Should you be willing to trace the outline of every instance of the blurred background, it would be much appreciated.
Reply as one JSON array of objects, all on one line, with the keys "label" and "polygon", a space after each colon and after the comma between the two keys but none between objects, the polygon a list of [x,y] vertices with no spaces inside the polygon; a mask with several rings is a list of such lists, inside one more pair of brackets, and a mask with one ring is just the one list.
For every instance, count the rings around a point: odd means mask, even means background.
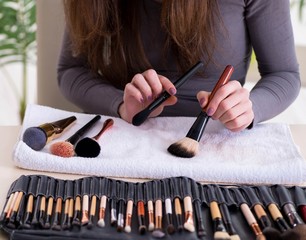
[{"label": "blurred background", "polygon": [[[61,44],[61,40],[64,28],[64,19],[61,0],[0,0],[0,125],[21,125],[24,112],[27,104],[37,104],[44,105],[71,111],[80,111],[74,106],[65,100],[57,88],[56,71],[56,66]],[[300,65],[301,77],[303,84],[300,95],[296,101],[282,114],[271,121],[282,122],[293,124],[306,123],[306,109],[305,105],[306,101],[306,8],[304,0],[291,0],[291,15],[295,38],[296,50]],[[246,87],[251,88],[258,77],[256,62],[252,62],[248,76],[249,82]]]}]

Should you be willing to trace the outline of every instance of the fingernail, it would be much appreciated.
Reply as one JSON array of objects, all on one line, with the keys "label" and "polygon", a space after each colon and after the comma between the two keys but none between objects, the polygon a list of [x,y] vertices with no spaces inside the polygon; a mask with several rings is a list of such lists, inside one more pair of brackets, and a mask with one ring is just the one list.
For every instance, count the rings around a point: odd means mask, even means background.
[{"label": "fingernail", "polygon": [[171,88],[170,87],[169,92],[171,95],[175,95],[176,93],[176,89],[175,88]]},{"label": "fingernail", "polygon": [[153,99],[152,95],[149,95],[147,99],[149,100],[147,101],[152,101]]},{"label": "fingernail", "polygon": [[144,104],[142,103],[144,103],[144,99],[142,98],[140,98],[140,103]]},{"label": "fingernail", "polygon": [[213,109],[212,108],[208,108],[207,112],[206,112],[208,116],[212,116],[213,112]]},{"label": "fingernail", "polygon": [[200,106],[203,108],[204,107],[205,99],[204,97],[200,99]]}]

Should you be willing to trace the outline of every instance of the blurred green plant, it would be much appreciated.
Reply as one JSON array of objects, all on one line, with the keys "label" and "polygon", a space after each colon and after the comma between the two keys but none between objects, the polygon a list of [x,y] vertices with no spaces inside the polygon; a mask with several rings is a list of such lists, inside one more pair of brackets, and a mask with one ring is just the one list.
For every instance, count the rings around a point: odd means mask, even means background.
[{"label": "blurred green plant", "polygon": [[298,6],[298,12],[299,20],[302,21],[303,19],[303,11],[305,4],[305,0],[291,0],[291,6],[299,5]]},{"label": "blurred green plant", "polygon": [[[21,122],[22,122],[24,116],[27,103],[28,83],[28,65],[36,62],[36,9],[35,0],[0,0],[0,67],[19,102],[19,114]],[[20,63],[22,68],[21,91],[18,91],[17,84],[13,79],[10,72],[4,67],[16,63]]]}]

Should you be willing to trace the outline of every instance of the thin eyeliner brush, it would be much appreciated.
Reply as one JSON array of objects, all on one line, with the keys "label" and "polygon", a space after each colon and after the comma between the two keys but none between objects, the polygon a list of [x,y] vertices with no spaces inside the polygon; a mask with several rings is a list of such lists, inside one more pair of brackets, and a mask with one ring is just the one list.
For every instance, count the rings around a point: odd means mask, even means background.
[{"label": "thin eyeliner brush", "polygon": [[199,188],[197,181],[191,180],[191,186],[193,198],[193,203],[196,221],[197,227],[197,233],[198,237],[202,239],[207,235],[205,229],[204,225],[204,221],[201,207],[202,205],[200,197]]},{"label": "thin eyeliner brush", "polygon": [[[138,126],[142,124],[147,118],[150,114],[152,112],[171,96],[168,92],[164,91],[160,96],[153,101],[150,105],[140,112],[135,115],[132,120],[132,124],[136,126]],[[203,63],[202,62],[198,62],[182,76],[177,80],[174,83],[174,85],[177,89],[181,86],[193,75],[202,67],[203,67]]]},{"label": "thin eyeliner brush", "polygon": [[[206,114],[206,109],[203,110],[197,117],[187,134],[186,137],[170,145],[167,150],[173,155],[184,158],[189,158],[194,157],[198,153],[199,149],[199,142],[203,134],[207,124],[210,117]],[[207,105],[208,106],[211,100],[214,96],[217,91],[229,81],[232,74],[234,70],[233,66],[228,65],[224,70],[209,97]]]}]

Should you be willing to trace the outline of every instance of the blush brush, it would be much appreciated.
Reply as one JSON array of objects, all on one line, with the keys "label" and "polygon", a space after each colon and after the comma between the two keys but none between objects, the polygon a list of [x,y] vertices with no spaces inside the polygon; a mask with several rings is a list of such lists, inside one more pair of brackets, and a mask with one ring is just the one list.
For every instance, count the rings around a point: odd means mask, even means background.
[{"label": "blush brush", "polygon": [[[198,153],[199,149],[199,142],[202,136],[206,126],[210,117],[206,114],[206,109],[203,110],[197,117],[187,134],[186,137],[170,145],[167,150],[173,155],[184,158],[189,158],[194,157]],[[218,89],[225,85],[229,81],[234,69],[232,65],[228,65],[224,70],[217,83],[211,93],[209,97],[207,105],[209,104],[211,100],[214,96]]]},{"label": "blush brush", "polygon": [[75,152],[77,156],[84,157],[92,158],[96,157],[100,154],[101,148],[99,143],[97,142],[103,133],[111,127],[112,127],[114,123],[113,119],[107,119],[104,123],[101,130],[98,133],[98,134],[91,138],[87,137],[84,138],[77,142],[76,146],[75,147]]},{"label": "blush brush", "polygon": [[[142,124],[152,112],[171,96],[168,92],[165,91],[157,98],[147,107],[143,110],[138,113],[133,117],[132,122],[133,125],[138,126]],[[184,83],[193,75],[198,71],[200,67],[204,67],[202,62],[198,62],[189,70],[182,76],[179,79],[174,82],[174,86],[178,89]]]},{"label": "blush brush", "polygon": [[101,117],[100,115],[97,115],[87,123],[65,141],[62,141],[54,143],[50,146],[50,152],[54,155],[56,155],[62,157],[71,157],[75,155],[74,147],[75,145],[80,139],[82,137],[99,121]]}]

